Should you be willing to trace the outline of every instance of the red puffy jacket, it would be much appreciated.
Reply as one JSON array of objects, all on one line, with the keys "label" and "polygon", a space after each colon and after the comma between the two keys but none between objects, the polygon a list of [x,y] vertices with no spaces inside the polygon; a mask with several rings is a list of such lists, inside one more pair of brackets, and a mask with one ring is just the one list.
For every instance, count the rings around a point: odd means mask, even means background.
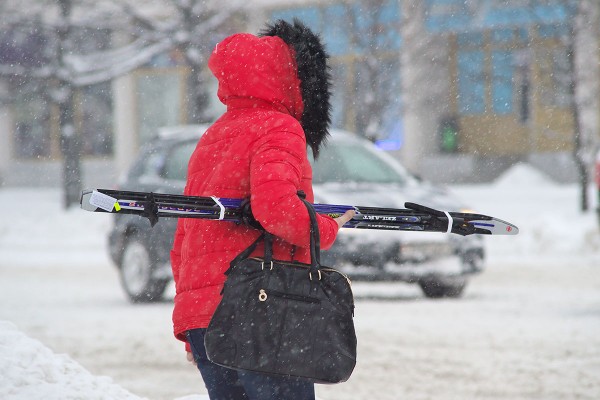
[{"label": "red puffy jacket", "polygon": [[[309,245],[309,217],[305,206],[297,196],[298,189],[305,191],[308,201],[313,201],[312,182],[312,170],[307,158],[307,143],[303,129],[299,121],[304,111],[294,52],[282,39],[276,36],[259,37],[249,34],[236,34],[218,44],[210,57],[209,67],[219,82],[218,96],[228,110],[203,134],[190,160],[185,195],[191,195],[236,198],[250,198],[254,216],[265,229],[278,237],[274,244],[275,259],[310,262]],[[185,341],[185,330],[207,327],[213,313],[219,302],[226,271],[232,259],[253,242],[261,234],[258,230],[233,223],[196,219],[179,219],[171,259],[176,291],[173,314],[174,332],[178,339]],[[330,217],[318,216],[322,249],[329,248],[334,242],[338,229],[337,223]],[[261,244],[252,256],[262,256],[264,250]]]}]

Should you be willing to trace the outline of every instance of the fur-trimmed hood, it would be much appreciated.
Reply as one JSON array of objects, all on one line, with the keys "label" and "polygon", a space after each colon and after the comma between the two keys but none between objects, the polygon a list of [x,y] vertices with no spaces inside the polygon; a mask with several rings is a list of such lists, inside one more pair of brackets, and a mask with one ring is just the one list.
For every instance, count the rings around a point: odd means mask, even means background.
[{"label": "fur-trimmed hood", "polygon": [[265,100],[280,110],[288,113],[299,120],[305,133],[307,144],[312,148],[314,155],[318,156],[319,150],[329,134],[330,116],[331,79],[327,63],[328,56],[318,36],[296,19],[291,24],[282,20],[266,26],[258,36],[245,33],[232,35],[217,45],[209,60],[209,67],[219,82],[218,96],[223,103],[229,106],[239,98],[249,98]]},{"label": "fur-trimmed hood", "polygon": [[331,119],[331,106],[330,102],[331,92],[331,77],[327,61],[329,57],[319,37],[297,19],[293,20],[293,25],[283,20],[278,20],[274,25],[269,25],[261,32],[259,36],[276,36],[281,38],[294,50],[304,109],[301,119],[301,123],[306,135],[307,141],[316,156],[321,145],[328,136]]}]

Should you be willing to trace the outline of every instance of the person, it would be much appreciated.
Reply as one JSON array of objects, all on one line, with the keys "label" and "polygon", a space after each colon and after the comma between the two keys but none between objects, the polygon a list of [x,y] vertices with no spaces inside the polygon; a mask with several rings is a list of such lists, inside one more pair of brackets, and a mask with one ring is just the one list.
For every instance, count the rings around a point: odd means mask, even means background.
[{"label": "person", "polygon": [[[310,263],[309,237],[310,223],[307,209],[298,196],[298,191],[303,191],[308,201],[313,202],[312,172],[307,153],[309,146],[316,159],[328,135],[330,120],[330,80],[325,49],[318,36],[297,19],[291,23],[281,20],[269,25],[258,35],[239,33],[228,37],[216,45],[208,61],[208,66],[218,81],[218,97],[227,107],[226,112],[203,134],[189,161],[185,195],[249,198],[254,217],[265,229],[274,235],[273,252],[275,259]],[[203,341],[205,330],[221,298],[220,294],[226,277],[224,273],[233,259],[259,237],[260,231],[247,225],[200,219],[180,219],[176,230],[171,259],[176,289],[173,314],[174,335],[185,342],[189,360],[195,362],[202,376],[211,399],[249,399],[256,400],[279,399],[314,399],[314,385],[306,381],[286,377],[282,378],[225,368],[210,362],[207,358]],[[322,249],[331,247],[341,226],[353,217],[354,212],[350,211],[339,217],[317,216]],[[260,244],[251,256],[261,257],[265,248]]]}]

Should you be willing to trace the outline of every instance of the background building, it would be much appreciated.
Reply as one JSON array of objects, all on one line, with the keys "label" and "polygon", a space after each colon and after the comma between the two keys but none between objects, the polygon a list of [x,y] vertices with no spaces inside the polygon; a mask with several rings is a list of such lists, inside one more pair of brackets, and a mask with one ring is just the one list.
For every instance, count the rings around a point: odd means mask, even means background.
[{"label": "background building", "polygon": [[[73,127],[79,140],[84,186],[111,186],[128,165],[138,148],[155,135],[158,127],[207,121],[217,117],[223,109],[214,96],[216,84],[207,71],[194,69],[189,57],[195,54],[203,64],[213,45],[230,33],[242,30],[257,32],[267,20],[299,18],[322,35],[330,52],[334,87],[333,125],[370,138],[385,150],[391,152],[415,173],[438,182],[488,181],[517,161],[528,161],[563,182],[577,179],[577,160],[588,164],[599,140],[600,103],[599,4],[591,0],[504,1],[484,0],[357,0],[339,1],[260,0],[245,8],[232,6],[219,25],[209,26],[220,14],[213,10],[200,22],[207,22],[207,32],[192,50],[178,41],[151,55],[135,68],[103,82],[77,86],[73,93]],[[0,71],[0,182],[4,185],[60,185],[63,165],[61,114],[57,106],[40,95],[38,78],[10,77]],[[115,27],[78,33],[76,51],[128,49],[131,60],[151,47],[135,47],[137,34],[141,38],[149,29],[142,22],[167,21],[182,10],[159,7],[167,1],[154,1],[155,8],[143,18],[138,16],[149,7],[145,1],[129,22],[135,29]],[[45,37],[33,29],[4,31],[0,48],[0,64],[44,64]],[[202,103],[202,114],[192,105]]]}]

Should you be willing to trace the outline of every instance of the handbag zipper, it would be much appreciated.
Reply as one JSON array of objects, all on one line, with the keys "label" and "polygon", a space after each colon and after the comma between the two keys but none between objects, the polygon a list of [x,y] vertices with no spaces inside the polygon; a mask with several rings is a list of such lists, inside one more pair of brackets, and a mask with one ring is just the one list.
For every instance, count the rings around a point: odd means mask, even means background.
[{"label": "handbag zipper", "polygon": [[[309,269],[310,265],[298,262],[294,262],[282,261],[277,260],[276,262],[282,264],[289,265],[289,266],[302,268]],[[347,281],[350,285],[352,284],[351,279],[345,274],[336,269],[327,267],[321,267],[320,269],[323,271],[335,272],[343,276]],[[263,260],[262,258],[254,257],[250,258],[250,259],[262,262]]]},{"label": "handbag zipper", "polygon": [[352,283],[349,277],[345,274],[336,269],[332,268],[324,267],[319,268],[324,271],[336,272],[337,273],[343,276],[347,281],[350,286]]},{"label": "handbag zipper", "polygon": [[271,290],[270,289],[267,295],[267,292],[265,289],[260,289],[258,297],[259,301],[264,302],[266,301],[269,295],[270,295],[288,300],[292,300],[304,302],[309,303],[320,303],[320,300],[316,298],[305,296],[297,295]]}]

